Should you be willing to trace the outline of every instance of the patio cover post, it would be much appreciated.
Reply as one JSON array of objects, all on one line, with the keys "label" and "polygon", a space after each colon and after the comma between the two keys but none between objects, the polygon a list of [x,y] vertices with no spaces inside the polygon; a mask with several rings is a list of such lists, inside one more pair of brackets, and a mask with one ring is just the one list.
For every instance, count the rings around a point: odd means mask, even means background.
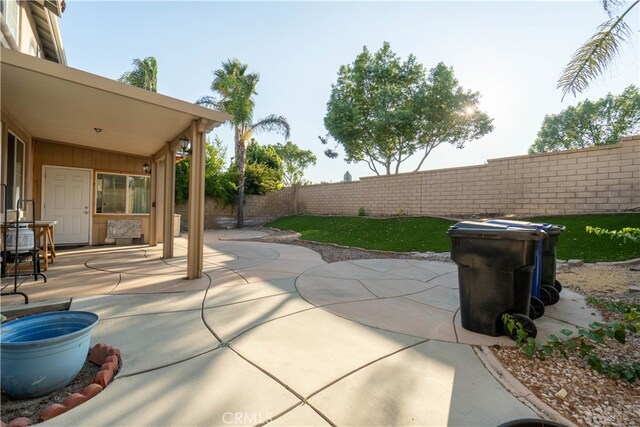
[{"label": "patio cover post", "polygon": [[157,235],[156,231],[157,211],[156,205],[157,193],[157,181],[158,177],[157,170],[157,163],[153,157],[150,160],[151,168],[150,179],[150,183],[151,205],[149,211],[149,246],[157,246]]},{"label": "patio cover post", "polygon": [[165,158],[163,204],[164,208],[163,223],[163,259],[173,258],[173,222],[175,198],[174,199],[175,187],[175,160],[176,150],[171,142],[167,142]]},{"label": "patio cover post", "polygon": [[201,119],[192,121],[191,130],[192,151],[191,156],[189,190],[189,217],[187,265],[187,277],[189,280],[202,277],[203,263],[204,199],[205,159],[205,134],[207,121]]}]

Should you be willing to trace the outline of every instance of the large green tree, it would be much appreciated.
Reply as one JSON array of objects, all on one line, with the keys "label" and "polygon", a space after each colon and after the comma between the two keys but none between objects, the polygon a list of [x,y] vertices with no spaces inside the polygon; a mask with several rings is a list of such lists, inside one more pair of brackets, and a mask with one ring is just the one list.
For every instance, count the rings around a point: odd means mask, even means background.
[{"label": "large green tree", "polygon": [[610,94],[594,102],[587,100],[569,107],[557,114],[545,116],[542,126],[534,143],[529,149],[529,153],[536,153],[614,144],[618,143],[622,136],[640,133],[640,94],[637,87],[632,85],[626,88],[623,93],[617,96]]},{"label": "large green tree", "polygon": [[[225,169],[225,164],[226,148],[220,138],[216,135],[213,140],[207,140],[205,147],[205,195],[213,198],[226,204],[231,203],[235,200],[237,191],[236,180],[236,175],[231,173]],[[185,158],[176,164],[176,179],[175,200],[176,204],[180,204],[185,203],[188,199],[189,194],[190,162],[191,158],[188,154]]]},{"label": "large green tree", "polygon": [[270,115],[255,122],[253,117],[255,106],[254,96],[257,95],[256,88],[259,78],[258,73],[248,73],[248,66],[235,58],[222,63],[222,67],[214,72],[214,79],[211,85],[211,90],[216,93],[217,97],[206,96],[199,99],[197,104],[213,107],[233,115],[230,123],[234,130],[235,156],[238,178],[238,202],[237,206],[238,222],[238,227],[244,227],[244,204],[246,147],[253,134],[260,131],[275,131],[284,135],[286,141],[289,137],[290,127],[284,116]]},{"label": "large green tree", "polygon": [[119,81],[153,92],[157,92],[157,63],[155,57],[151,56],[143,59],[135,58],[132,63],[133,69],[124,73],[119,79]]},{"label": "large green tree", "polygon": [[311,165],[315,165],[317,160],[312,151],[302,149],[289,140],[286,144],[276,144],[273,146],[276,152],[282,161],[283,177],[284,185],[290,187],[305,184],[304,171]]},{"label": "large green tree", "polygon": [[264,194],[268,192],[277,190],[282,188],[282,180],[283,176],[282,161],[272,146],[262,146],[254,139],[247,145],[246,154],[246,167],[245,194]]},{"label": "large green tree", "polygon": [[[476,92],[465,91],[453,76],[453,69],[440,63],[427,74],[412,54],[403,62],[391,49],[389,43],[385,42],[382,48],[372,55],[365,46],[352,64],[340,66],[337,82],[333,84],[324,123],[330,137],[344,148],[346,162],[351,163],[364,161],[375,174],[399,172],[401,164],[417,153],[422,156],[418,169],[434,148],[443,143],[448,143],[462,149],[467,141],[479,138],[492,130],[491,119],[477,108],[480,95]],[[324,152],[327,156],[335,158],[337,154],[331,149]],[[324,145],[328,142],[326,138],[320,138]]]},{"label": "large green tree", "polygon": [[575,95],[586,89],[591,81],[603,73],[613,61],[619,51],[622,44],[630,42],[633,33],[625,20],[632,10],[639,4],[640,0],[629,2],[622,0],[602,0],[603,7],[610,18],[600,25],[596,31],[573,55],[569,62],[565,67],[556,85],[563,91],[563,99],[569,93]]}]

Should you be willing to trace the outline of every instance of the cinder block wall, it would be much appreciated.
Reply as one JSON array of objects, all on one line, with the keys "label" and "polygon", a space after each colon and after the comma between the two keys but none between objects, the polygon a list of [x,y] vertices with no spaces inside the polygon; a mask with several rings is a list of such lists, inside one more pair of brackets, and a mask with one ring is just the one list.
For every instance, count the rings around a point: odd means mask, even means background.
[{"label": "cinder block wall", "polygon": [[360,207],[364,207],[368,215],[394,215],[398,214],[454,216],[459,214],[491,213],[528,215],[537,214],[565,214],[620,211],[640,207],[640,136],[624,138],[621,144],[577,150],[487,160],[487,165],[472,166],[366,178],[354,182],[306,186],[298,190],[298,212],[313,214],[342,214],[355,215]]},{"label": "cinder block wall", "polygon": [[[452,216],[470,214],[554,215],[602,212],[614,212],[640,208],[640,135],[623,139],[621,144],[577,150],[493,159],[482,165],[362,178],[360,181],[304,186],[297,189],[297,213],[323,215],[356,215],[359,208],[363,206],[368,216],[417,215]],[[294,189],[289,188],[260,196],[248,196],[245,205],[245,217],[248,223],[262,223],[294,212]],[[217,228],[235,225],[235,207],[225,207],[212,200],[207,200],[205,207],[205,228]],[[186,224],[186,206],[176,206],[176,213],[181,213]]]},{"label": "cinder block wall", "polygon": [[[282,216],[293,214],[293,189],[289,188],[269,193],[265,195],[249,195],[245,197],[245,221],[247,225],[258,224],[262,224]],[[206,198],[205,203],[205,229],[211,229],[231,227],[235,226],[237,222],[237,217],[235,205],[229,205],[225,206],[221,203],[210,198]],[[175,212],[181,215],[181,229],[184,230],[188,229],[188,204],[176,205]]]}]

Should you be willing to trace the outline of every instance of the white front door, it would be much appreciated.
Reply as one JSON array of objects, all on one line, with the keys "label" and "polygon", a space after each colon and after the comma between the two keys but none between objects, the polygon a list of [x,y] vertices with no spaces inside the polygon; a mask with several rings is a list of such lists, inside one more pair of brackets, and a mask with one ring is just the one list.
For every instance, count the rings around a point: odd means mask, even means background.
[{"label": "white front door", "polygon": [[45,166],[43,171],[44,191],[43,220],[57,221],[55,228],[55,244],[89,244],[89,232],[91,181],[91,170]]}]

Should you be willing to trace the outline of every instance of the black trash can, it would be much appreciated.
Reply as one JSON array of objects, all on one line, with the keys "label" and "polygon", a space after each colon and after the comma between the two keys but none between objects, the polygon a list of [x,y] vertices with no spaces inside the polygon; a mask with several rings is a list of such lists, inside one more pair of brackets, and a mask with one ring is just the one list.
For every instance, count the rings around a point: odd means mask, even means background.
[{"label": "black trash can", "polygon": [[544,231],[519,228],[493,224],[465,221],[451,226],[448,231],[451,241],[451,258],[458,266],[461,323],[465,329],[490,336],[500,336],[506,333],[502,319],[504,313],[519,315],[517,320],[522,322],[531,335],[535,336],[535,327],[528,317],[537,243],[547,235]]},{"label": "black trash can", "polygon": [[[539,258],[534,271],[534,278],[532,286],[532,296],[537,297],[532,299],[532,305],[538,307],[540,302],[544,305],[552,305],[557,303],[560,298],[560,293],[562,286],[556,279],[556,246],[559,234],[565,230],[565,226],[546,223],[535,223],[520,221],[497,219],[487,221],[489,223],[510,226],[520,228],[526,228],[541,229],[548,234],[539,244]],[[533,303],[536,298],[539,299],[538,304]],[[544,306],[541,311],[544,312]]]},{"label": "black trash can", "polygon": [[559,236],[566,228],[562,225],[554,224],[545,224],[545,228],[544,230],[548,235],[548,237],[544,239],[542,247],[542,268],[541,281],[543,286],[550,286],[555,288],[560,293],[563,287],[556,277],[556,268],[557,252],[556,248]]}]

